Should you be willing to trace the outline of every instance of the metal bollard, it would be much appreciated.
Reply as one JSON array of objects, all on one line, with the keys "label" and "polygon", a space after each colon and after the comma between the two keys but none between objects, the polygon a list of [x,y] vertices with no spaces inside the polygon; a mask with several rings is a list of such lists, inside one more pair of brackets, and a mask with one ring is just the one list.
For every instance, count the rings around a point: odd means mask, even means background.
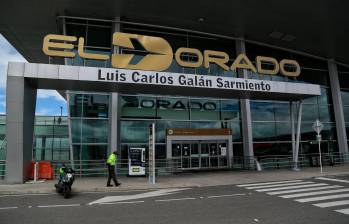
[{"label": "metal bollard", "polygon": [[36,183],[38,178],[38,170],[39,166],[38,168],[38,162],[35,162],[34,167],[34,183]]}]

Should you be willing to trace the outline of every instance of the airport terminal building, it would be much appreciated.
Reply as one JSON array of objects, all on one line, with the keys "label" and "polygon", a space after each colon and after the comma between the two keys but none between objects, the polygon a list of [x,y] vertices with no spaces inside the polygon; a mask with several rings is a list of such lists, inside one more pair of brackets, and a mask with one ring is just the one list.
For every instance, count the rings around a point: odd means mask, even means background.
[{"label": "airport terminal building", "polygon": [[[302,24],[308,26],[306,15],[300,14],[293,24],[285,17],[276,22],[272,10],[260,12],[261,3],[248,7],[240,2],[235,8],[251,12],[251,18],[222,14],[227,10],[224,5],[203,1],[203,6],[212,6],[211,13],[205,12],[200,17],[194,5],[189,5],[181,12],[180,7],[164,6],[162,2],[157,9],[151,9],[144,3],[129,3],[124,0],[121,8],[111,9],[117,6],[108,1],[97,7],[79,0],[81,7],[74,3],[56,5],[57,10],[40,0],[43,6],[51,9],[41,15],[34,14],[26,22],[9,19],[0,31],[30,63],[10,62],[8,69],[6,127],[1,134],[7,140],[6,155],[6,178],[9,183],[23,182],[28,176],[28,162],[48,160],[56,164],[69,161],[84,175],[103,175],[104,161],[112,150],[118,150],[119,167],[120,173],[127,174],[130,149],[144,148],[148,159],[150,126],[155,123],[155,158],[159,173],[169,174],[175,171],[254,168],[256,160],[267,167],[277,157],[281,162],[277,166],[308,166],[317,163],[317,156],[308,157],[319,153],[316,134],[312,126],[317,119],[322,124],[321,139],[321,152],[329,158],[342,159],[348,156],[349,104],[349,61],[343,51],[349,46],[339,46],[345,43],[341,38],[323,37],[320,30],[316,33],[311,32],[318,28],[316,24],[305,33]],[[56,89],[67,101],[68,117],[55,118],[49,125],[58,125],[58,134],[45,134],[45,124],[34,122],[36,89]],[[286,17],[291,13],[276,1],[271,1]],[[339,26],[332,26],[336,35],[343,34]],[[314,11],[314,15],[321,21],[321,12]],[[182,15],[189,11],[193,12],[191,17]]]}]

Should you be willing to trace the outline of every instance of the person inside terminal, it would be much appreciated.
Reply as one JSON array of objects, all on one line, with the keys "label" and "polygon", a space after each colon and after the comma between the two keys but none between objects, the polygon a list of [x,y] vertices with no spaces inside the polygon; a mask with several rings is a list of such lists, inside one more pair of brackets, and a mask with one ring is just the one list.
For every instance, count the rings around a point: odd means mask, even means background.
[{"label": "person inside terminal", "polygon": [[[29,63],[9,62],[7,74],[7,88],[6,115],[0,116],[0,136],[6,143],[1,146],[0,160],[6,161],[6,169],[0,167],[0,177],[11,183],[21,183],[29,178],[30,162],[35,161],[50,161],[53,166],[64,163],[74,168],[76,176],[107,176],[107,168],[105,162],[113,151],[117,150],[116,168],[118,176],[129,174],[130,158],[134,164],[141,164],[147,169],[149,142],[149,126],[155,123],[155,166],[157,175],[206,170],[256,169],[257,163],[264,169],[275,168],[298,169],[319,164],[317,137],[311,125],[318,119],[323,125],[320,141],[323,165],[335,165],[349,161],[347,133],[349,122],[349,60],[341,54],[331,54],[324,49],[332,44],[320,44],[316,41],[303,41],[302,33],[287,23],[280,38],[276,40],[271,25],[262,19],[271,15],[261,14],[262,24],[250,18],[245,18],[253,24],[243,32],[234,31],[238,26],[219,26],[183,18],[183,24],[179,25],[179,12],[172,12],[156,19],[145,16],[140,8],[133,13],[126,11],[115,12],[111,9],[90,13],[89,9],[82,6],[71,11],[61,10],[54,16],[48,16],[39,20],[51,20],[47,26],[37,26],[22,32],[10,18],[7,26],[13,31],[3,34],[27,59]],[[60,116],[60,122],[53,116],[35,116],[36,89],[55,89],[65,98],[68,110],[66,116]],[[287,29],[298,34],[297,38],[288,38]],[[137,156],[129,156],[130,152],[137,152]],[[140,157],[143,161],[133,161]],[[224,15],[216,19],[223,20]],[[261,32],[270,31],[270,35]]]}]

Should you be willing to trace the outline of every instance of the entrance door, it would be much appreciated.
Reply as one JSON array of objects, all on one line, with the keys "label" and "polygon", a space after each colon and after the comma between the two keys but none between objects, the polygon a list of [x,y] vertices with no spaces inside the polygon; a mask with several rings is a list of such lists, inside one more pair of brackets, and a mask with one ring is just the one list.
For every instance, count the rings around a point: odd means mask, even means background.
[{"label": "entrance door", "polygon": [[218,141],[172,141],[172,158],[178,160],[182,165],[182,169],[197,169],[224,168],[228,167],[227,141]]}]

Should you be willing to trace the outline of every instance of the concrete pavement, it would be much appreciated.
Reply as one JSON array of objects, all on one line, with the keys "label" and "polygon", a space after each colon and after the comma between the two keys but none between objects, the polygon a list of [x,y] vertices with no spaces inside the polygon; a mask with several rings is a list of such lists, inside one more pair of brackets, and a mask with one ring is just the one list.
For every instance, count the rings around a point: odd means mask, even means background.
[{"label": "concrete pavement", "polygon": [[[305,168],[300,171],[284,170],[268,170],[259,172],[257,171],[219,171],[190,173],[186,173],[170,176],[163,176],[157,177],[157,183],[154,185],[148,183],[148,179],[145,177],[120,177],[119,179],[122,184],[120,187],[105,187],[106,183],[106,178],[102,177],[90,178],[77,178],[73,186],[73,192],[114,192],[136,190],[146,190],[168,188],[201,187],[241,184],[259,182],[299,179],[304,179],[322,176],[345,175],[349,175],[349,165],[341,165],[343,166],[328,167],[324,167],[324,171],[321,175],[319,168]],[[18,184],[12,185],[0,184],[0,194],[26,194],[53,193],[56,180],[50,180],[42,183],[30,184]]]},{"label": "concrete pavement", "polygon": [[[0,195],[0,223],[6,223],[17,224],[25,222],[27,224],[48,223],[52,224],[59,223],[109,223],[113,222],[122,223],[196,223],[204,224],[223,223],[245,224],[249,223],[288,224],[327,224],[331,223],[342,224],[347,224],[349,215],[339,212],[347,207],[347,205],[333,205],[334,201],[322,201],[323,193],[310,185],[316,184],[332,187],[338,183],[309,178],[311,179],[284,181],[280,182],[258,183],[251,185],[259,187],[250,190],[248,186],[225,185],[195,188],[175,188],[147,191],[109,192],[95,193],[81,193],[73,194],[71,198],[66,200],[60,194],[36,195]],[[296,190],[312,195],[307,197],[317,197],[317,201],[306,202],[302,203],[295,200],[302,198],[286,198],[282,196],[290,193],[285,193],[276,195],[270,193],[284,191],[285,187]],[[332,203],[331,207],[318,207],[320,202],[322,206],[324,202]],[[348,190],[349,184],[342,184],[342,190]],[[335,190],[330,194],[325,195],[335,196]],[[274,189],[276,185],[280,186],[278,190]],[[343,200],[338,198],[334,200]]]}]

